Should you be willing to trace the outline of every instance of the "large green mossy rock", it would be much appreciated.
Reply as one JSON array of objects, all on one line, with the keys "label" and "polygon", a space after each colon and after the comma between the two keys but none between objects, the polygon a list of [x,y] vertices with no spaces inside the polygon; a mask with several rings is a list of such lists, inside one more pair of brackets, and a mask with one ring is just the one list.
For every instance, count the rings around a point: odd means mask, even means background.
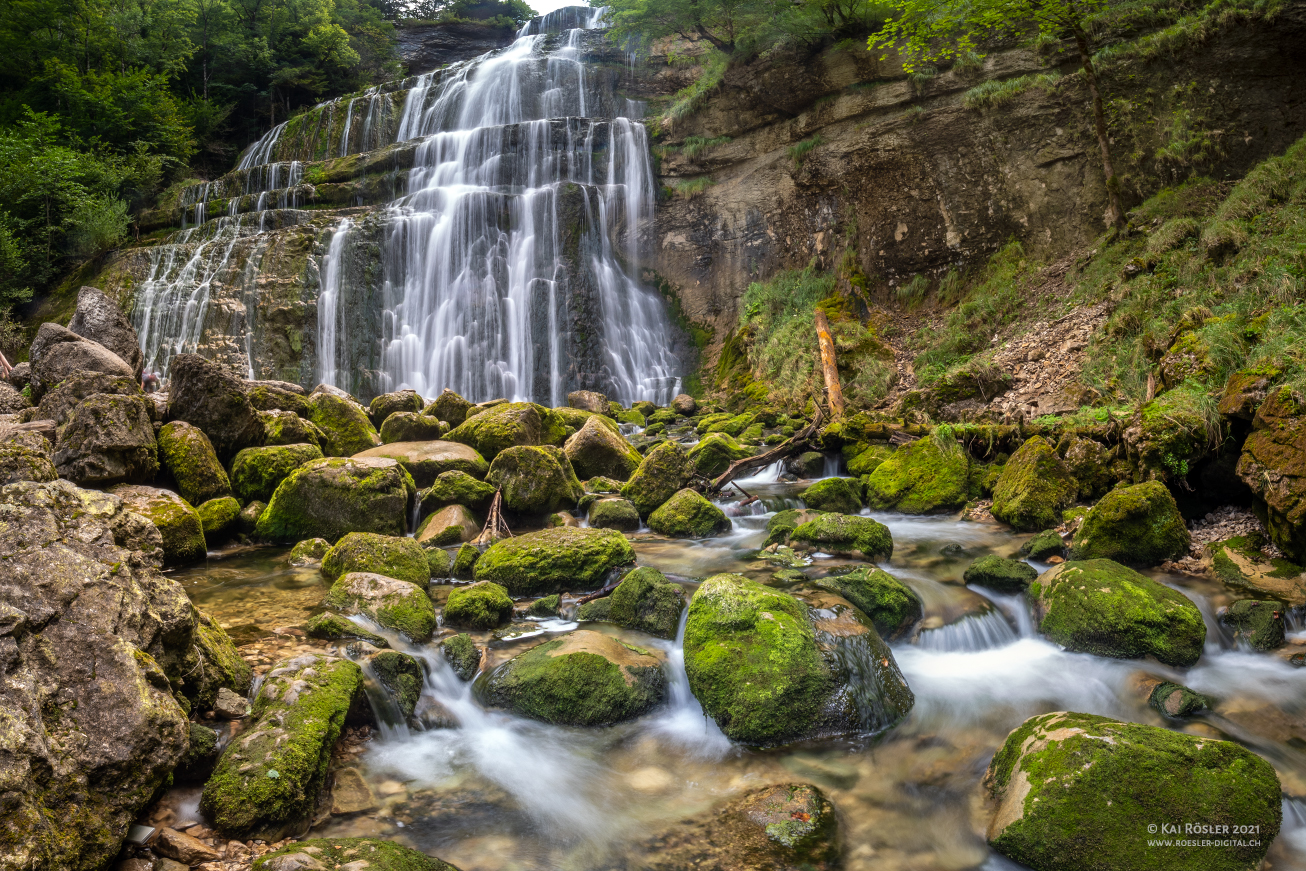
[{"label": "large green mossy rock", "polygon": [[666,682],[660,657],[598,632],[578,630],[538,646],[504,664],[487,678],[483,692],[488,703],[527,717],[552,724],[575,726],[602,726],[633,719],[646,713],[665,698]]},{"label": "large green mossy rock", "polygon": [[445,625],[461,627],[476,630],[487,630],[505,625],[511,620],[514,608],[512,600],[502,586],[491,582],[481,581],[466,587],[459,587],[451,591],[445,606],[443,617]]},{"label": "large green mossy rock", "polygon": [[213,708],[219,690],[226,688],[242,697],[247,695],[253,679],[252,669],[222,627],[205,612],[196,607],[194,633],[191,640],[192,649],[197,661],[192,672],[185,677],[182,689],[195,711],[206,711]]},{"label": "large green mossy rock", "polygon": [[330,457],[309,462],[292,472],[277,488],[267,507],[258,518],[255,535],[266,541],[285,542],[318,537],[334,542],[350,532],[372,532],[384,535],[403,536],[407,530],[408,517],[417,491],[411,477],[395,460]]},{"label": "large green mossy rock", "polygon": [[1236,639],[1243,640],[1256,650],[1269,651],[1281,646],[1285,643],[1284,608],[1282,603],[1245,599],[1234,602],[1220,616],[1221,622],[1232,630]]},{"label": "large green mossy rock", "polygon": [[304,628],[308,637],[334,641],[358,640],[367,642],[375,647],[384,648],[389,646],[389,642],[384,638],[339,615],[328,612],[324,612],[309,619]]},{"label": "large green mossy rock", "polygon": [[724,433],[711,433],[690,448],[687,455],[695,473],[706,478],[714,478],[725,472],[732,462],[752,455],[752,451],[741,445],[731,436]]},{"label": "large green mossy rock", "polygon": [[1306,562],[1306,403],[1293,391],[1283,388],[1270,392],[1253,419],[1253,431],[1244,442],[1236,473],[1250,488],[1263,507],[1267,529],[1274,543],[1296,562]]},{"label": "large green mossy rock", "polygon": [[182,497],[192,505],[198,505],[209,500],[229,496],[233,493],[230,480],[207,436],[195,426],[181,421],[174,421],[163,426],[157,440],[161,464],[172,476]]},{"label": "large green mossy rock", "polygon": [[[1124,443],[1141,476],[1165,480],[1184,477],[1211,449],[1212,441],[1208,418],[1209,396],[1205,391],[1181,387],[1164,393],[1143,406],[1123,434]],[[1223,438],[1217,437],[1213,443],[1218,445]]]},{"label": "large green mossy rock", "polygon": [[[1156,871],[1160,869],[1203,869],[1207,871],[1247,871],[1258,867],[1281,825],[1281,788],[1273,768],[1257,755],[1233,743],[1085,714],[1059,712],[1033,716],[1009,735],[989,767],[985,782],[994,806],[987,839],[996,851],[1036,871]],[[1192,832],[1186,826],[1228,827]],[[1238,826],[1249,827],[1252,835],[1235,835]],[[1148,846],[1151,840],[1166,840],[1170,846]],[[1207,843],[1214,839],[1235,844],[1231,847]]]},{"label": "large green mossy rock", "polygon": [[462,443],[475,449],[481,456],[491,461],[502,451],[510,447],[526,445],[537,445],[545,442],[545,424],[540,414],[540,407],[530,403],[503,403],[472,415],[446,435],[447,440]]},{"label": "large green mossy rock", "polygon": [[1025,592],[1038,574],[1036,569],[1023,561],[999,557],[994,554],[989,554],[973,562],[963,573],[963,579],[966,584],[979,586],[1005,594],[1017,594]]},{"label": "large green mossy rock", "polygon": [[692,489],[681,489],[648,516],[649,527],[655,532],[672,537],[703,537],[726,532],[732,528],[731,521],[720,508]]},{"label": "large green mossy rock", "polygon": [[352,456],[382,443],[363,406],[353,401],[330,393],[320,392],[312,395],[309,399],[311,410],[310,420],[320,429],[325,438],[322,444],[323,453],[327,456],[336,457]]},{"label": "large green mossy rock", "polygon": [[201,522],[206,544],[222,542],[231,537],[236,532],[241,510],[240,504],[234,497],[228,496],[209,500],[195,507]]},{"label": "large green mossy rock", "polygon": [[646,517],[680,490],[691,480],[693,468],[683,447],[674,442],[664,442],[648,452],[639,466],[622,488],[622,495],[633,503],[642,517]]},{"label": "large green mossy rock", "polygon": [[478,674],[482,653],[470,636],[465,633],[461,633],[447,638],[440,642],[439,647],[440,652],[460,679],[464,681],[472,680]]},{"label": "large green mossy rock", "polygon": [[866,502],[870,507],[884,510],[893,509],[910,514],[922,514],[959,508],[967,502],[968,495],[969,459],[965,451],[953,442],[931,437],[926,437],[901,446],[866,478]]},{"label": "large green mossy rock", "polygon": [[843,448],[843,453],[849,474],[860,478],[871,475],[880,465],[892,456],[894,448],[888,445],[876,444],[857,443]]},{"label": "large green mossy rock", "polygon": [[539,515],[574,507],[584,494],[581,484],[565,452],[557,447],[543,445],[510,447],[498,452],[486,476],[487,483],[502,491],[504,509],[520,514]]},{"label": "large green mossy rock", "polygon": [[381,721],[393,726],[412,722],[419,701],[425,678],[421,665],[413,656],[396,650],[379,648],[365,641],[357,641],[348,645],[347,652],[351,659],[361,665],[367,673],[375,678],[375,689],[380,690],[388,700],[389,704],[373,702],[373,712]]},{"label": "large green mossy rock", "polygon": [[460,471],[476,478],[484,478],[489,468],[489,463],[473,449],[465,445],[446,440],[437,440],[422,442],[398,442],[369,449],[356,454],[356,458],[389,458],[398,461],[409,473],[419,487],[431,487],[441,474],[451,471]]},{"label": "large green mossy rock", "polygon": [[362,669],[349,660],[317,655],[305,655],[278,662],[267,674],[252,708],[253,721],[240,738],[226,747],[213,775],[205,785],[200,807],[218,830],[232,837],[277,841],[288,831],[301,829],[312,815],[325,782],[332,752],[347,718],[364,704]]},{"label": "large green mossy rock", "polygon": [[280,483],[294,471],[306,463],[323,457],[321,450],[314,445],[305,443],[301,444],[279,445],[244,449],[237,454],[231,464],[231,484],[237,498],[246,503],[254,501],[269,502]]},{"label": "large green mossy rock", "polygon": [[1065,544],[1059,532],[1054,529],[1047,529],[1037,534],[1021,546],[1019,552],[1021,556],[1040,561],[1044,561],[1054,556],[1065,557],[1067,552]]},{"label": "large green mossy rock", "polygon": [[639,513],[628,499],[612,497],[594,500],[589,507],[587,517],[589,525],[594,528],[609,529],[625,532],[638,530],[640,523]]},{"label": "large green mossy rock", "polygon": [[609,569],[634,563],[635,553],[625,536],[613,530],[557,527],[501,540],[489,547],[475,563],[475,579],[492,581],[502,586],[513,596],[541,596],[568,590],[580,592],[600,588]]},{"label": "large green mossy rock", "polygon": [[1111,560],[1096,559],[1059,564],[1040,575],[1029,588],[1039,632],[1068,650],[1118,658],[1138,658],[1150,655],[1165,664],[1180,667],[1192,666],[1201,656],[1207,631],[1199,608],[1182,594]]},{"label": "large green mossy rock", "polygon": [[193,507],[177,494],[167,490],[139,485],[121,484],[107,490],[119,497],[130,510],[146,518],[157,528],[162,537],[164,566],[178,566],[205,560],[207,549],[203,529],[203,520]]},{"label": "large green mossy rock", "polygon": [[321,574],[330,582],[350,572],[370,572],[420,585],[426,584],[430,578],[427,556],[422,546],[412,538],[360,532],[346,534],[323,556]]},{"label": "large green mossy rock", "polygon": [[247,384],[246,395],[253,407],[260,412],[284,411],[298,417],[306,419],[311,415],[311,408],[306,395],[265,382]]},{"label": "large green mossy rock", "polygon": [[437,626],[436,614],[424,586],[373,573],[351,572],[340,577],[331,587],[323,601],[326,606],[347,613],[360,613],[375,621],[378,625],[401,633],[416,642],[426,642]]},{"label": "large green mossy rock", "polygon": [[430,487],[421,493],[422,513],[436,510],[447,505],[458,504],[475,511],[483,511],[489,508],[497,488],[463,471],[454,470],[441,473]]},{"label": "large green mossy rock", "polygon": [[583,479],[602,476],[621,481],[627,480],[643,460],[640,455],[631,444],[600,417],[596,415],[589,418],[577,432],[568,438],[564,446],[564,451],[577,475]]},{"label": "large green mossy rock", "polygon": [[893,553],[892,537],[887,527],[872,518],[854,515],[836,514],[822,514],[797,526],[789,535],[790,544],[837,555],[872,560],[888,559]]},{"label": "large green mossy rock", "polygon": [[459,871],[455,866],[407,847],[377,838],[359,837],[355,838],[315,838],[292,843],[264,855],[254,862],[252,871],[354,871]]},{"label": "large green mossy rock", "polygon": [[1072,550],[1072,559],[1109,559],[1130,565],[1151,566],[1183,555],[1189,549],[1190,535],[1173,497],[1163,484],[1153,481],[1112,490],[1088,512],[1075,535]]},{"label": "large green mossy rock", "polygon": [[768,521],[766,528],[767,535],[763,546],[768,547],[773,544],[782,544],[788,541],[790,534],[799,526],[825,513],[812,509],[786,509],[778,512]]},{"label": "large green mossy rock", "polygon": [[478,536],[481,530],[481,524],[469,509],[462,505],[447,505],[426,517],[419,526],[415,536],[416,541],[425,547],[436,547],[472,541]]},{"label": "large green mossy rock", "polygon": [[[722,573],[703,581],[690,602],[684,638],[685,664],[691,691],[728,737],[740,743],[763,746],[780,744],[817,734],[878,730],[898,720],[911,708],[912,698],[887,646],[868,624],[858,624],[856,633],[820,634],[826,641],[818,644],[818,631],[805,604],[794,597],[735,575]],[[854,675],[841,664],[852,661],[865,665],[867,673]]]},{"label": "large green mossy rock", "polygon": [[439,396],[422,410],[423,414],[433,416],[456,428],[466,420],[468,411],[474,407],[472,403],[446,387]]},{"label": "large green mossy rock", "polygon": [[680,616],[685,606],[684,594],[679,585],[668,581],[662,573],[652,567],[641,567],[630,572],[621,581],[611,595],[606,619],[618,625],[667,639],[673,639],[677,632]]},{"label": "large green mossy rock", "polygon": [[407,411],[390,414],[380,428],[380,437],[383,444],[389,444],[403,442],[424,442],[441,439],[449,430],[443,422],[431,416]]},{"label": "large green mossy rock", "polygon": [[413,390],[407,389],[378,395],[372,399],[367,408],[369,418],[378,431],[390,417],[397,413],[421,414],[424,406],[423,399]]},{"label": "large green mossy rock", "polygon": [[893,640],[905,636],[923,616],[923,603],[915,592],[884,570],[869,566],[859,566],[852,571],[819,579],[815,582],[818,587],[837,593],[863,612],[872,622],[877,632],[886,639]]},{"label": "large green mossy rock", "polygon": [[817,481],[798,494],[808,508],[829,512],[848,514],[854,514],[862,508],[861,496],[862,486],[856,479],[834,477]]},{"label": "large green mossy rock", "polygon": [[1058,525],[1062,511],[1073,502],[1077,491],[1077,485],[1050,443],[1038,435],[1026,441],[1007,461],[994,489],[992,512],[995,517],[1020,531],[1035,531]]}]

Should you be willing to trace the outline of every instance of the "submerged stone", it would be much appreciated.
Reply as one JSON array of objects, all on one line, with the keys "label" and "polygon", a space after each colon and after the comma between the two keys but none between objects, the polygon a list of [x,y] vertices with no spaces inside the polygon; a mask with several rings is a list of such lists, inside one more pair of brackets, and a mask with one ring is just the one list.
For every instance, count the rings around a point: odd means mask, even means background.
[{"label": "submerged stone", "polygon": [[252,871],[373,871],[459,871],[455,866],[405,846],[378,838],[368,837],[351,838],[316,838],[292,843],[268,853],[255,860]]},{"label": "submerged stone", "polygon": [[1245,599],[1232,603],[1220,616],[1221,623],[1232,629],[1236,638],[1244,640],[1254,649],[1265,651],[1276,649],[1285,643],[1284,608],[1281,603]]}]

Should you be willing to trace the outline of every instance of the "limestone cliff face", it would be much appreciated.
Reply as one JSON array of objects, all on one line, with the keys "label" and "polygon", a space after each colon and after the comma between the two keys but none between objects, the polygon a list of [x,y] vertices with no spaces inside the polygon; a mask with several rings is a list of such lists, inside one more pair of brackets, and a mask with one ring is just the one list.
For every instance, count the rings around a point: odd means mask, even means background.
[{"label": "limestone cliff face", "polygon": [[[1087,108],[1088,95],[1070,55],[1056,56],[1067,76],[1052,90],[1029,89],[1004,106],[981,111],[965,107],[962,94],[982,81],[1048,71],[1048,64],[1030,51],[1015,49],[989,54],[982,70],[967,76],[951,70],[913,84],[896,63],[860,50],[735,67],[701,109],[662,134],[664,183],[709,177],[713,184],[691,198],[674,196],[661,203],[649,240],[653,268],[676,289],[691,320],[714,327],[719,342],[737,322],[736,304],[749,282],[817,260],[832,267],[850,243],[873,283],[886,286],[922,273],[933,276],[984,259],[1009,238],[1020,239],[1033,255],[1046,259],[1088,245],[1103,232],[1106,195]],[[1301,87],[1306,68],[1306,3],[1289,3],[1272,22],[1233,24],[1172,55],[1108,67],[1104,79],[1112,104],[1114,155],[1129,205],[1140,201],[1187,170],[1155,156],[1185,121],[1218,145],[1218,158],[1197,168],[1202,175],[1237,178],[1265,157],[1281,152],[1306,130],[1306,105]],[[683,75],[655,56],[639,88],[652,95],[682,86]],[[677,148],[690,136],[731,139],[688,158]],[[796,162],[789,149],[819,136],[822,142]]]}]

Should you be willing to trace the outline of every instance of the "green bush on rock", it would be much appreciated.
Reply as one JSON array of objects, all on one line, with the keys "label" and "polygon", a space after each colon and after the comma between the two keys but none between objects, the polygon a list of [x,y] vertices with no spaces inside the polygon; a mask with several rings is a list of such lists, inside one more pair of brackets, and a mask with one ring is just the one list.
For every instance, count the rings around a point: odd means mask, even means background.
[{"label": "green bush on rock", "polygon": [[993,491],[993,516],[1018,530],[1030,531],[1056,526],[1063,510],[1073,502],[1078,487],[1051,444],[1038,435],[1026,441],[1008,460]]},{"label": "green bush on rock", "polygon": [[492,581],[502,586],[513,596],[540,596],[567,590],[583,591],[599,588],[609,569],[634,562],[634,551],[624,535],[616,531],[560,527],[503,539],[490,546],[475,564],[475,579]]},{"label": "green bush on rock", "polygon": [[1111,560],[1098,559],[1063,563],[1043,573],[1029,587],[1039,631],[1068,650],[1118,658],[1136,658],[1151,655],[1164,664],[1180,667],[1191,666],[1200,658],[1207,632],[1200,610],[1182,594]]},{"label": "green bush on rock", "polygon": [[489,677],[484,686],[485,698],[492,704],[530,718],[557,725],[600,726],[629,720],[648,712],[665,697],[666,683],[660,657],[598,632],[579,630],[531,649],[504,664]]},{"label": "green bush on rock", "polygon": [[648,516],[649,527],[655,532],[672,537],[702,537],[729,531],[732,527],[731,522],[720,508],[713,504],[695,490],[681,489]]},{"label": "green bush on rock", "polygon": [[1190,536],[1173,496],[1161,482],[1151,481],[1141,484],[1113,489],[1087,513],[1074,538],[1071,559],[1109,559],[1130,565],[1153,566],[1165,560],[1179,557],[1188,550]]},{"label": "green bush on rock", "polygon": [[323,556],[321,575],[331,582],[349,572],[370,572],[420,585],[426,583],[430,577],[427,557],[421,545],[412,538],[358,532],[345,535]]},{"label": "green bush on rock", "polygon": [[[987,838],[996,851],[1037,871],[1147,871],[1164,868],[1199,868],[1214,871],[1244,871],[1258,867],[1281,824],[1281,788],[1273,768],[1257,755],[1233,743],[1143,725],[1123,723],[1088,714],[1057,712],[1032,717],[1010,734],[990,765],[984,781],[995,807]],[[1148,849],[1145,828],[1150,820],[1217,825],[1248,826],[1257,834],[1242,839],[1233,834],[1232,846],[1207,845],[1200,838],[1174,841],[1174,847]]]},{"label": "green bush on rock", "polygon": [[478,630],[493,629],[507,624],[511,620],[514,608],[512,600],[502,586],[491,582],[481,581],[466,587],[458,587],[450,593],[443,612],[444,624],[451,626],[458,626]]}]

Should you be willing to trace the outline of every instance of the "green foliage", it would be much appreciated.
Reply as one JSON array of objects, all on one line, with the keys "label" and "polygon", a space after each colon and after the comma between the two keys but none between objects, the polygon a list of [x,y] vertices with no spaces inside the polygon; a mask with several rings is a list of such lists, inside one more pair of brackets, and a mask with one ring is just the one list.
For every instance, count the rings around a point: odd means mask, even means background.
[{"label": "green foliage", "polygon": [[685,139],[681,148],[681,152],[686,158],[694,159],[701,153],[731,141],[731,137],[726,136],[710,138],[699,136],[690,136]]},{"label": "green foliage", "polygon": [[976,111],[995,108],[1008,104],[1025,91],[1038,88],[1048,90],[1056,86],[1060,79],[1060,73],[1030,74],[1007,80],[989,80],[965,92],[962,98],[965,107]]},{"label": "green foliage", "polygon": [[709,176],[704,176],[699,178],[675,181],[669,187],[675,195],[684,199],[693,199],[717,183]]},{"label": "green foliage", "polygon": [[729,63],[729,55],[719,51],[712,51],[707,57],[698,76],[693,83],[676,93],[672,103],[663,116],[664,122],[672,122],[685,118],[699,109],[706,101],[708,97],[722,81]]},{"label": "green foliage", "polygon": [[923,302],[929,289],[929,280],[920,273],[913,275],[911,279],[903,283],[897,288],[896,295],[900,302],[910,307],[918,305]]},{"label": "green foliage", "polygon": [[810,138],[801,141],[795,145],[788,148],[788,154],[792,161],[795,170],[800,169],[807,154],[824,143],[823,137],[819,134]]}]

